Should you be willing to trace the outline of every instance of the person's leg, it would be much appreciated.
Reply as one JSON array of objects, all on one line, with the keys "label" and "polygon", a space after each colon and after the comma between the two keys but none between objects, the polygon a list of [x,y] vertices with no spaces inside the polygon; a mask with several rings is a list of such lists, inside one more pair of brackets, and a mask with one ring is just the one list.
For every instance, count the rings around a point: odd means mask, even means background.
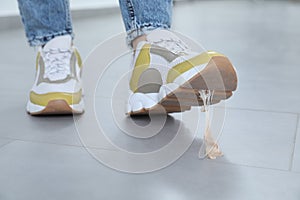
[{"label": "person's leg", "polygon": [[69,0],[42,0],[44,1],[36,0],[18,0],[19,8],[28,41],[31,46],[38,46],[43,45],[55,37],[69,34],[72,35],[72,26],[70,14],[69,9]]},{"label": "person's leg", "polygon": [[83,104],[81,92],[82,91],[80,78],[81,70],[81,60],[78,51],[72,44],[72,26],[69,8],[69,0],[18,0],[21,15],[28,41],[31,46],[38,46],[37,50],[36,67],[36,78],[29,95],[29,100],[26,108],[28,113],[32,115],[51,114],[60,114],[83,113]]},{"label": "person's leg", "polygon": [[119,0],[120,7],[125,27],[127,34],[127,40],[129,45],[133,45],[132,41],[148,33],[153,30],[158,29],[168,29],[171,27],[173,0],[142,0],[144,1],[136,0]]}]

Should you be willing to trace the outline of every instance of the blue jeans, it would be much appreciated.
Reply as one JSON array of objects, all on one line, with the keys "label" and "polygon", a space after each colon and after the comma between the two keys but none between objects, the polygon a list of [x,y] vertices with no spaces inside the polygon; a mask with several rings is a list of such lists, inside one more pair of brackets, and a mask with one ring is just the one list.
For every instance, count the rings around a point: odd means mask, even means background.
[{"label": "blue jeans", "polygon": [[[69,0],[18,0],[19,8],[23,23],[25,28],[26,36],[30,45],[33,46],[43,45],[55,37],[58,36],[69,34],[73,36],[72,24],[69,7]],[[119,3],[126,31],[128,36],[127,38],[128,44],[131,44],[132,40],[139,36],[146,34],[150,31],[158,28],[165,29],[169,29],[171,25],[172,10],[173,0],[119,0]]]}]

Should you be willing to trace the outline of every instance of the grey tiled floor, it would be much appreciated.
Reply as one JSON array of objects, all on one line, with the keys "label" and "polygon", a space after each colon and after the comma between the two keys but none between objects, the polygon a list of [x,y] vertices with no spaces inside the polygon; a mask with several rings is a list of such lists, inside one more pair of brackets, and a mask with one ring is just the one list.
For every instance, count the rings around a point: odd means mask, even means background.
[{"label": "grey tiled floor", "polygon": [[[188,4],[178,4],[174,11],[174,29],[193,38],[206,48],[219,50],[231,58],[239,73],[239,89],[227,104],[227,113],[220,144],[225,156],[217,160],[199,160],[197,156],[200,140],[200,134],[185,154],[170,166],[155,172],[144,174],[131,174],[119,172],[103,165],[94,159],[82,146],[72,117],[31,117],[26,114],[24,108],[34,75],[34,51],[26,45],[23,29],[0,31],[0,50],[1,60],[0,87],[1,91],[0,98],[1,123],[0,138],[0,200],[43,199],[91,199],[177,199],[244,200],[277,199],[300,200],[300,94],[299,89],[300,59],[299,34],[300,3],[290,1],[263,2],[255,1],[202,1]],[[147,140],[137,139],[128,136],[119,129],[113,120],[110,107],[112,93],[102,85],[109,84],[121,74],[107,72],[107,77],[98,87],[95,106],[98,120],[104,124],[103,129],[108,130],[110,139],[123,148],[139,152],[146,152],[162,146],[175,137],[176,127],[184,126],[180,133],[188,135],[192,132],[191,122],[194,114],[187,115],[189,119],[181,120],[179,113],[168,117],[165,126],[158,135]],[[124,31],[120,14],[100,15],[93,18],[78,19],[74,21],[76,36],[75,42],[85,58],[94,46],[112,35]],[[110,155],[122,157],[121,152],[100,141],[97,145],[97,153],[109,159]],[[131,121],[125,117],[119,122],[126,126]],[[136,119],[136,123],[145,123],[146,119]],[[129,58],[124,57],[124,66],[129,64]],[[120,103],[115,105],[123,106],[123,99],[117,99]],[[91,138],[91,143],[99,138]],[[127,163],[130,158],[122,158]],[[83,121],[88,115],[82,115]]]}]

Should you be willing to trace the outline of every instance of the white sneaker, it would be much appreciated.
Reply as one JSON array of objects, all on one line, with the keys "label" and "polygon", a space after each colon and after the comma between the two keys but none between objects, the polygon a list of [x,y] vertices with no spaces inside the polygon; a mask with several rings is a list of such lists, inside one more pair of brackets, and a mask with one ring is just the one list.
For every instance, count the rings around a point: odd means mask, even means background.
[{"label": "white sneaker", "polygon": [[82,62],[79,54],[76,48],[72,44],[72,39],[70,35],[66,35],[62,36],[56,37],[47,43],[43,48],[41,46],[38,50],[36,61],[36,76],[34,84],[30,92],[29,100],[27,106],[27,112],[32,115],[65,114],[78,114],[83,113],[84,109],[82,94],[81,78]]},{"label": "white sneaker", "polygon": [[232,95],[232,91],[236,90],[237,86],[237,76],[234,68],[227,57],[219,53],[213,51],[201,52],[193,52],[181,39],[171,32],[167,30],[154,30],[146,37],[146,41],[142,41],[137,45],[137,49],[133,58],[133,70],[130,82],[130,88],[132,92],[128,102],[127,114],[132,115],[149,114],[149,112],[162,114],[163,113],[180,112],[191,109],[191,106],[202,106],[203,104],[199,91],[213,91],[213,96],[210,103],[217,103],[228,98]]}]

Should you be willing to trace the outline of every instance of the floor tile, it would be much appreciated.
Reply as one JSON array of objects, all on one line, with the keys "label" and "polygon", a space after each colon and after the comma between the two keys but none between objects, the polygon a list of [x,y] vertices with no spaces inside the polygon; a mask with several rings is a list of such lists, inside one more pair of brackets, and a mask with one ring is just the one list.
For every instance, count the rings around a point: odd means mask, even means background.
[{"label": "floor tile", "polygon": [[[222,134],[220,141],[220,145],[225,155],[224,157],[227,162],[244,165],[285,170],[289,170],[290,166],[297,123],[297,115],[279,113],[238,110],[232,110],[228,109]],[[222,161],[222,159],[216,161]]]},{"label": "floor tile", "polygon": [[72,116],[48,117],[33,117],[27,114],[26,111],[27,95],[13,95],[5,96],[1,95],[1,100],[0,112],[5,113],[5,117],[1,117],[0,120],[2,126],[1,128],[0,137],[22,140],[37,141],[42,142],[63,144],[70,145],[81,145],[80,140],[76,131],[76,128],[74,124],[74,120]]},{"label": "floor tile", "polygon": [[[211,162],[207,160],[200,160],[196,158],[192,152],[193,147],[180,159],[172,165],[162,170],[151,173],[132,175],[134,174],[121,173],[104,166],[91,157],[84,149],[73,147],[68,147],[57,145],[41,144],[18,141],[5,146],[0,152],[0,171],[1,169],[0,189],[1,199],[12,199],[16,200],[21,199],[75,199],[121,199],[142,199],[150,200],[159,198],[170,199],[209,199],[214,200],[223,199],[227,200],[250,199],[262,200],[267,198],[270,199],[279,199],[286,198],[292,200],[297,200],[299,196],[300,175],[287,172],[254,168],[242,167]],[[99,150],[105,155],[108,151]]]}]

